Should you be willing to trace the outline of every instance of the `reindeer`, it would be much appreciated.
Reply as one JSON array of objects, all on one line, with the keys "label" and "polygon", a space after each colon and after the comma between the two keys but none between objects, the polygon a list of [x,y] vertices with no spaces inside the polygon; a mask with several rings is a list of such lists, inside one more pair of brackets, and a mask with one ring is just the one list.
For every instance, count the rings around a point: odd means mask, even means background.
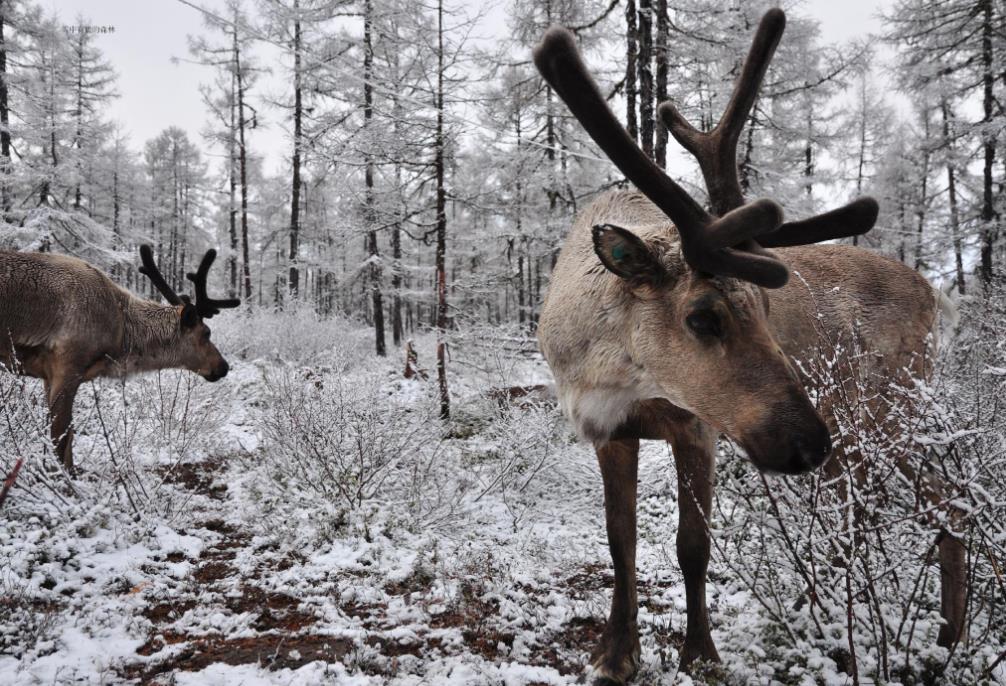
[{"label": "reindeer", "polygon": [[72,470],[72,407],[79,385],[99,377],[124,377],[140,372],[172,368],[186,368],[213,382],[225,377],[230,366],[210,339],[210,330],[205,322],[223,309],[238,307],[239,299],[214,300],[207,295],[206,278],[216,256],[215,249],[206,252],[196,272],[186,274],[195,287],[195,301],[172,290],[156,266],[150,246],[140,247],[142,266],[139,271],[147,276],[169,304],[164,305],[136,297],[87,262],[68,256],[38,253],[0,252],[0,366],[19,374],[42,379],[51,422],[51,438],[66,469]]},{"label": "reindeer", "polygon": [[[722,433],[740,445],[759,471],[800,474],[825,465],[831,454],[835,423],[822,400],[823,417],[812,404],[794,362],[822,353],[820,341],[856,338],[878,359],[869,379],[882,391],[885,377],[929,373],[927,343],[937,320],[940,296],[922,276],[902,264],[853,246],[811,244],[868,232],[876,221],[879,206],[867,197],[821,215],[785,224],[779,204],[765,198],[745,204],[736,166],[737,141],[785,25],[785,13],[773,8],[764,16],[720,122],[708,133],[695,129],[667,101],[658,108],[661,118],[676,140],[697,158],[708,190],[712,212],[707,211],[644,154],[619,123],[583,63],[571,33],[557,26],[548,30],[533,54],[537,68],[591,137],[638,191],[616,190],[598,198],[576,218],[553,271],[539,323],[539,343],[555,377],[561,406],[581,436],[593,443],[603,479],[607,533],[614,570],[613,596],[608,622],[592,657],[596,684],[624,684],[636,671],[639,659],[635,573],[637,458],[641,438],[670,442],[680,489],[676,548],[685,583],[687,618],[680,668],[688,672],[697,660],[720,660],[710,632],[704,589],[710,550],[708,520],[713,496],[715,442]],[[940,540],[944,621],[937,642],[945,646],[960,640],[964,630],[966,581],[963,544],[945,531]]]}]

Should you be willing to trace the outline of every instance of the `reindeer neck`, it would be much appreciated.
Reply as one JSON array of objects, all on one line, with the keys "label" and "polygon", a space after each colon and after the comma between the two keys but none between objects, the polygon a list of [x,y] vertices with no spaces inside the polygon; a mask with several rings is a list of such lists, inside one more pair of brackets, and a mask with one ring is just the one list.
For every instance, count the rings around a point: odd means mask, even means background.
[{"label": "reindeer neck", "polygon": [[174,367],[178,366],[177,351],[179,336],[177,309],[173,306],[161,304],[131,296],[124,309],[124,322],[121,353],[118,361],[119,373],[125,375]]}]

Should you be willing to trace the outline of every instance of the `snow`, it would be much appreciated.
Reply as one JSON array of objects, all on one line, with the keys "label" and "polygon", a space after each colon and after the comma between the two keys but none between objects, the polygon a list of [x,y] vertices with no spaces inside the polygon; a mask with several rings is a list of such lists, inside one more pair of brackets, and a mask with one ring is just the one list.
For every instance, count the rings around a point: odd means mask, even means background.
[{"label": "snow", "polygon": [[[447,439],[438,434],[436,381],[402,380],[399,360],[376,360],[359,332],[341,333],[342,350],[318,337],[297,340],[295,353],[273,343],[275,323],[260,338],[247,337],[225,383],[211,385],[174,373],[97,387],[105,422],[116,426],[109,442],[97,431],[95,403],[82,393],[77,447],[85,473],[67,507],[28,498],[29,479],[14,489],[0,534],[0,582],[5,598],[0,617],[0,683],[346,684],[557,685],[582,683],[592,649],[606,617],[612,580],[603,522],[603,495],[595,457],[551,406],[500,410],[484,389],[549,381],[540,357],[518,354],[500,363],[485,338],[469,333],[452,342],[453,430]],[[707,594],[715,638],[731,683],[849,684],[836,658],[848,645],[841,607],[816,639],[806,610],[795,610],[799,584],[783,576],[774,582],[782,600],[765,603],[742,578],[734,556],[751,541],[733,541],[747,514],[727,497],[717,505],[714,551]],[[637,684],[672,685],[716,683],[676,671],[684,625],[685,593],[674,550],[678,495],[670,452],[664,443],[645,443],[640,460],[638,568],[642,654]],[[330,449],[350,450],[355,439],[380,447],[358,456],[384,480],[369,485],[358,460],[321,459],[290,464],[283,433],[292,423]],[[912,668],[947,657],[932,645],[938,620],[931,582],[925,608],[917,618]],[[877,669],[876,648],[865,634],[857,636],[862,673]],[[721,469],[753,476],[749,466],[727,451]],[[431,362],[435,341],[426,336],[415,343],[422,363]],[[989,665],[1000,648],[991,644],[967,659]],[[131,478],[135,510],[112,474]],[[108,445],[121,446],[118,473],[109,467]],[[343,496],[335,485],[370,493],[361,500]],[[165,434],[181,441],[184,450],[173,449]],[[344,433],[360,421],[360,434]],[[221,340],[239,340],[225,329]],[[1001,667],[993,679],[1006,683]]]}]

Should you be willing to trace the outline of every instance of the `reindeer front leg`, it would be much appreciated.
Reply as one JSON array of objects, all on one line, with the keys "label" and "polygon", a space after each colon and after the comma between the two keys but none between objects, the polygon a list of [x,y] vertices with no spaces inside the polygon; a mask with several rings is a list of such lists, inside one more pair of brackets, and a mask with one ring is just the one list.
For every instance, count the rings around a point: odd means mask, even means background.
[{"label": "reindeer front leg", "polygon": [[716,435],[711,428],[697,419],[671,425],[668,439],[672,448],[678,479],[679,522],[676,543],[678,560],[685,581],[687,620],[685,642],[681,653],[680,668],[687,673],[696,660],[719,661],[719,656],[711,637],[705,590],[707,569],[710,555],[710,541],[708,523],[713,495]]},{"label": "reindeer front leg", "polygon": [[72,415],[73,405],[80,381],[76,375],[68,374],[57,374],[46,381],[45,385],[50,416],[50,429],[51,439],[55,448],[57,457],[61,460],[66,470],[72,473],[74,466],[72,452]]},{"label": "reindeer front leg", "polygon": [[595,672],[594,686],[608,686],[625,684],[635,673],[638,667],[640,651],[637,623],[637,599],[635,567],[636,541],[636,501],[639,440],[635,439],[609,441],[595,446],[604,485],[605,514],[608,540],[614,569],[614,590],[609,618],[599,644],[593,653],[593,665]]}]

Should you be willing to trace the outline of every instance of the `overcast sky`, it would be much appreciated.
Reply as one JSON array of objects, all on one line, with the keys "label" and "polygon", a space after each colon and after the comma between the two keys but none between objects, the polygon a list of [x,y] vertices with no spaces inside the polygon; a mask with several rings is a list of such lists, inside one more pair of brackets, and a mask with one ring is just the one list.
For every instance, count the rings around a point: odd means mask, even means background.
[{"label": "overcast sky", "polygon": [[[66,25],[75,24],[77,15],[86,16],[90,25],[115,27],[114,33],[99,34],[98,44],[119,75],[118,88],[120,96],[111,107],[111,117],[119,122],[136,150],[167,127],[174,125],[185,129],[193,140],[200,141],[206,115],[198,84],[210,82],[211,69],[183,61],[188,57],[187,36],[205,32],[203,20],[198,11],[176,0],[44,0]],[[808,0],[801,5],[802,12],[820,20],[823,40],[829,44],[880,32],[879,12],[890,5],[891,0]],[[275,171],[282,165],[289,146],[284,130],[273,124],[253,132],[248,145],[266,156],[266,169]],[[478,33],[486,36],[503,31],[503,0],[485,14]],[[284,85],[277,75],[263,80],[263,90],[278,95]],[[191,0],[195,4],[217,12],[225,5],[224,0]],[[265,63],[275,65],[279,50],[266,48]],[[271,121],[275,113],[264,112],[264,120]],[[483,8],[486,3],[467,0]]]}]

